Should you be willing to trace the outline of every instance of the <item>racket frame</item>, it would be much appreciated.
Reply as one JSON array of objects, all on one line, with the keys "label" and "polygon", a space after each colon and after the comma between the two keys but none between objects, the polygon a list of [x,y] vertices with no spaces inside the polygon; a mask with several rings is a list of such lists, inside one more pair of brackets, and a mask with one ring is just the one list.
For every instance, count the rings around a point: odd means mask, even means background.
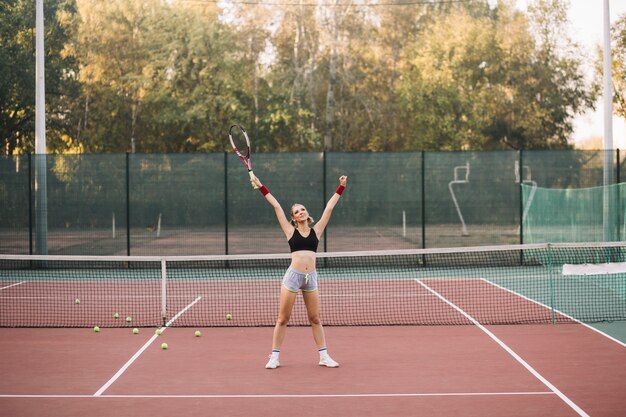
[{"label": "racket frame", "polygon": [[[229,139],[232,147],[237,156],[240,158],[245,165],[248,171],[251,181],[255,180],[255,176],[253,172],[250,157],[250,140],[245,130],[242,126],[237,124],[233,124],[229,129]],[[243,134],[246,141],[246,147],[247,147],[245,155],[238,149],[232,136],[234,128],[240,129]],[[252,181],[252,185],[254,189],[260,188]]]}]

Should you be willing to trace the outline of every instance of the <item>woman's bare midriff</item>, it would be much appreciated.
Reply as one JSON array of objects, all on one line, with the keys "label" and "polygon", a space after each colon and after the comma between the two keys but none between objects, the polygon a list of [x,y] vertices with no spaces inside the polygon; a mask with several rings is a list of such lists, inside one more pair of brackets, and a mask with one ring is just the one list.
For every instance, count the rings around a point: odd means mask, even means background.
[{"label": "woman's bare midriff", "polygon": [[291,253],[291,264],[290,266],[293,270],[304,273],[308,273],[314,271],[316,266],[316,253],[312,251],[304,250],[300,250]]}]

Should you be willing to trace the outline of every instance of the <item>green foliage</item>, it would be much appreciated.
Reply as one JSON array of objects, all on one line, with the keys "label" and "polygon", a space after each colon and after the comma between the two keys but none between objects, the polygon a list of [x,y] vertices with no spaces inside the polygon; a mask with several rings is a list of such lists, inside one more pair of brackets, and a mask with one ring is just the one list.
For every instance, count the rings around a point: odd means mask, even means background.
[{"label": "green foliage", "polygon": [[[252,135],[254,151],[321,151],[326,136],[330,136],[333,150],[349,151],[567,148],[574,116],[592,105],[595,91],[584,83],[577,46],[563,36],[566,8],[563,0],[535,0],[528,14],[517,11],[509,0],[500,1],[494,10],[483,0],[376,7],[340,2],[337,6],[267,5],[235,3],[223,9],[215,3],[150,0],[65,0],[46,5],[48,143],[53,152],[209,152],[227,149],[226,130],[231,123],[242,123]],[[22,152],[33,149],[34,101],[34,7],[23,0],[10,0],[0,5],[0,130],[3,153]]]},{"label": "green foliage", "polygon": [[612,63],[612,68],[614,88],[614,102],[615,104],[614,113],[626,119],[626,14],[620,17],[614,25],[612,29],[612,36],[614,40]]},{"label": "green foliage", "polygon": [[[17,0],[4,0],[0,5],[0,146],[3,153],[10,154],[18,151],[34,150],[35,74],[35,5],[33,1]],[[47,92],[47,138],[50,149],[65,148],[67,141],[63,143],[62,138],[72,133],[68,121],[68,105],[78,94],[78,85],[76,81],[78,67],[71,45],[75,27],[76,6],[74,0],[60,0],[53,2],[44,2],[44,20],[48,23],[44,33],[45,43],[45,80]]]},{"label": "green foliage", "polygon": [[[492,15],[475,16],[462,8],[455,9],[435,20],[413,48],[412,66],[402,88],[402,95],[408,114],[407,119],[414,129],[423,133],[413,138],[413,149],[494,149],[510,147],[518,149],[566,148],[572,129],[572,117],[593,104],[593,93],[583,82],[580,59],[563,52],[564,48],[553,43],[552,32],[562,25],[557,17],[550,18],[551,6],[544,4],[528,17],[503,5]],[[540,15],[536,22],[540,27],[539,33],[545,35],[542,39],[533,39],[529,19]]]}]

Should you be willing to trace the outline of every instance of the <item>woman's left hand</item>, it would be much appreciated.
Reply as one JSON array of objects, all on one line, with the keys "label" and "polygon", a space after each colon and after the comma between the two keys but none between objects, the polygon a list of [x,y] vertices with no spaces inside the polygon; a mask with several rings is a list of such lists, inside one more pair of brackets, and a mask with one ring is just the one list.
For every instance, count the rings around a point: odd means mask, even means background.
[{"label": "woman's left hand", "polygon": [[347,176],[343,175],[339,177],[339,183],[340,185],[345,187],[347,182]]}]

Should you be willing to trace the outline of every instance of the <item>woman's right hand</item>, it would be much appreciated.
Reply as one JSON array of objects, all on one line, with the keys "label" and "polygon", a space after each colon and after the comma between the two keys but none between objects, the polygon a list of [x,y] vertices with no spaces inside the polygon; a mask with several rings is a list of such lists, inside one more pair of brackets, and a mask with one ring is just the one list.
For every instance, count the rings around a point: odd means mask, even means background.
[{"label": "woman's right hand", "polygon": [[255,176],[250,180],[250,181],[254,189],[255,188],[261,188],[263,185],[259,179]]}]

